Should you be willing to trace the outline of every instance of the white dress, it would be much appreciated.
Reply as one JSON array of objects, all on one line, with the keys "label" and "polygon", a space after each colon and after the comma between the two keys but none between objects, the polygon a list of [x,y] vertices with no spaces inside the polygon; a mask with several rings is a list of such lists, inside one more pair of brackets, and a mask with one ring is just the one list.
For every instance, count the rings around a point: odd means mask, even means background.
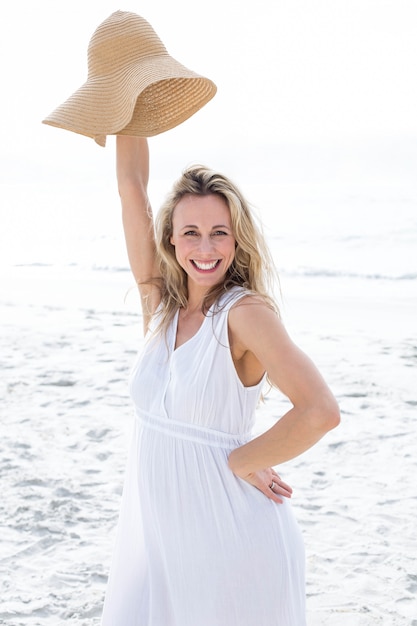
[{"label": "white dress", "polygon": [[235,476],[226,465],[230,451],[249,440],[263,383],[248,388],[244,386],[237,375],[230,352],[228,336],[228,310],[246,292],[236,288],[209,311],[197,333],[187,342],[174,350],[178,316],[177,312],[165,338],[150,334],[132,372],[130,389],[136,417],[124,488],[115,549],[103,611],[102,626],[305,626],[304,548],[300,532],[287,500],[282,504],[276,504],[251,485]]}]

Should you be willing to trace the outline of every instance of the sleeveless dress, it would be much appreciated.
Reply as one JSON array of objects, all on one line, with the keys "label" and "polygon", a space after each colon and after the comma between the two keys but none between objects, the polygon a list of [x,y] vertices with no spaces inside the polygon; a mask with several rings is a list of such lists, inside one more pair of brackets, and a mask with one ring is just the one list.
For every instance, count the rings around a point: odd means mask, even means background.
[{"label": "sleeveless dress", "polygon": [[228,334],[228,313],[232,305],[246,293],[237,287],[212,306],[197,333],[175,350],[178,311],[165,337],[150,333],[132,371],[130,386],[136,417],[126,474],[114,554],[107,589],[101,626],[305,626],[304,548],[302,538],[288,501],[278,505],[251,485],[235,476],[227,466],[228,456],[233,449],[249,441],[263,382],[249,388],[244,386],[237,375],[231,355]]}]

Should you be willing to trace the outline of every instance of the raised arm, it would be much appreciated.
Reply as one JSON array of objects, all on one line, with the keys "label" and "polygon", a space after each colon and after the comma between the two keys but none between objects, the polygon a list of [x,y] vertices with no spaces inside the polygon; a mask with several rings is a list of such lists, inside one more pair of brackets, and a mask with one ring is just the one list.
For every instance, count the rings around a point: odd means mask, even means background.
[{"label": "raised arm", "polygon": [[128,256],[131,269],[140,292],[144,325],[145,333],[150,319],[160,301],[159,271],[157,267],[153,217],[147,193],[147,188],[149,176],[149,152],[146,138],[127,136],[116,136],[116,167],[118,187],[122,206],[122,217]]}]

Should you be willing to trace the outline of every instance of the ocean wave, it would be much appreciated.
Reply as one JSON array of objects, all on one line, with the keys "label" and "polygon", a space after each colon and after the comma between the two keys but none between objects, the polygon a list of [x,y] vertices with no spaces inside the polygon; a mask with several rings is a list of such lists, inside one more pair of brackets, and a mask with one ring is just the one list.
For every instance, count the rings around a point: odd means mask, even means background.
[{"label": "ocean wave", "polygon": [[130,272],[130,268],[128,266],[108,265],[99,265],[95,263],[90,264],[74,262],[67,263],[65,262],[41,262],[35,261],[33,262],[22,262],[13,264],[13,267],[20,268],[40,269],[38,268],[60,269],[64,268],[79,271],[85,270],[87,271],[115,273],[126,272]]},{"label": "ocean wave", "polygon": [[279,269],[279,273],[291,277],[327,278],[344,278],[365,280],[398,281],[412,281],[417,280],[417,272],[412,272],[400,274],[389,274],[373,272],[366,273],[356,272],[340,269],[317,268],[302,267],[294,269],[284,268]]},{"label": "ocean wave", "polygon": [[118,273],[121,272],[130,272],[130,268],[126,266],[118,266],[102,265],[98,265],[94,264],[91,268],[94,271],[102,272],[101,271]]},{"label": "ocean wave", "polygon": [[[348,270],[343,268],[333,269],[325,267],[319,267],[299,266],[294,268],[288,267],[280,267],[278,263],[278,270],[279,274],[291,277],[326,278],[343,278],[365,280],[392,281],[412,281],[417,280],[417,272],[374,272],[370,271],[366,272]],[[124,265],[86,264],[71,263],[67,264],[60,264],[36,262],[15,264],[14,267],[18,268],[41,269],[49,270],[70,269],[79,272],[85,271],[95,273],[105,273],[109,274],[130,273],[130,268]]]}]

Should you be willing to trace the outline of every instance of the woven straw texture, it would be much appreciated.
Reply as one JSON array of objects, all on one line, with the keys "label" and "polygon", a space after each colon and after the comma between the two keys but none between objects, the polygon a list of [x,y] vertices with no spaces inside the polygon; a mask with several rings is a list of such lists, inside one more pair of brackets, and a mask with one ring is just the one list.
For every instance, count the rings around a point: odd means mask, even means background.
[{"label": "woven straw texture", "polygon": [[171,57],[150,24],[143,18],[133,13],[117,11],[99,25],[91,38],[88,49],[88,77],[86,82],[61,105],[44,119],[43,123],[75,132],[92,138],[103,147],[109,134],[127,134],[148,137],[153,136],[170,129],[185,121],[209,101],[216,94],[216,86],[212,81],[190,70]]}]

